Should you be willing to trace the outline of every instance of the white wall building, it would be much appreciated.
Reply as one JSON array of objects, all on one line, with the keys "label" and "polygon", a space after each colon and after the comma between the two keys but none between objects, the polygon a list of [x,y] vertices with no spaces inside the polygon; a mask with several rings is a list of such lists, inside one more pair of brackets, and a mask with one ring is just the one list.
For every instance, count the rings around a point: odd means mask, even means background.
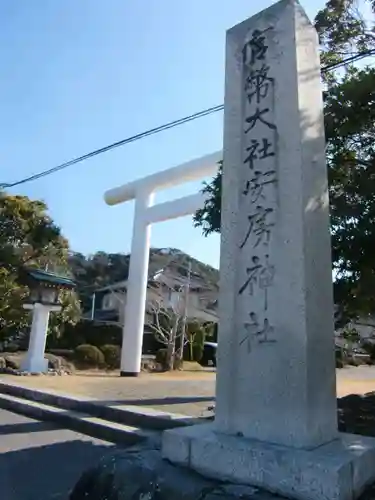
[{"label": "white wall building", "polygon": [[[218,319],[217,314],[217,308],[218,288],[216,285],[208,286],[197,276],[193,275],[190,279],[177,275],[172,270],[165,268],[156,271],[149,279],[147,288],[145,322],[146,326],[151,320],[151,314],[152,304],[158,303],[162,308],[169,309],[184,308],[186,295],[187,297],[186,315],[189,321],[196,320],[203,322],[212,322],[217,323]],[[128,281],[126,280],[109,285],[96,291],[97,298],[94,317],[95,318],[105,317],[105,313],[113,312],[117,316],[117,320],[122,326],[124,323],[124,314],[126,301]],[[187,294],[186,287],[190,288]]]}]

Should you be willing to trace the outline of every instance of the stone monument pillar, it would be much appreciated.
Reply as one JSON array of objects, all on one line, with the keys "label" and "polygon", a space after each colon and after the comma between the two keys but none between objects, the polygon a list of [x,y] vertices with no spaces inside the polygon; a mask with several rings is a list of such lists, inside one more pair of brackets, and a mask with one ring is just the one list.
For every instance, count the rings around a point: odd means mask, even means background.
[{"label": "stone monument pillar", "polygon": [[190,467],[207,476],[264,487],[271,491],[300,499],[352,499],[375,475],[375,440],[346,435],[340,436],[337,430],[332,283],[328,193],[320,68],[317,34],[300,5],[293,0],[283,0],[227,31],[223,171],[219,344],[216,396],[216,416],[214,424],[195,426],[187,429],[166,431],[163,438],[163,455],[173,462]]},{"label": "stone monument pillar", "polygon": [[337,438],[332,278],[329,219],[329,210],[320,67],[316,33],[300,6],[291,1],[284,1],[230,30],[227,35],[223,176],[221,268],[221,303],[219,357],[221,366],[217,376],[217,426],[224,432],[298,448],[313,448]]}]

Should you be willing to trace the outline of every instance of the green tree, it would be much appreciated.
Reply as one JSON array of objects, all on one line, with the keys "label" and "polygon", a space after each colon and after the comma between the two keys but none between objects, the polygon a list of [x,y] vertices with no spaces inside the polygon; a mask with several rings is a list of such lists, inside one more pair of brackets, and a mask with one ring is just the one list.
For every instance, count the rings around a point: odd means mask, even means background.
[{"label": "green tree", "polygon": [[122,281],[127,278],[129,265],[129,255],[119,254],[109,254],[101,251],[87,257],[77,252],[72,252],[69,256],[69,265],[72,272],[77,283],[77,288],[82,304],[83,311],[88,311],[91,307],[92,296],[95,291],[102,287]]},{"label": "green tree", "polygon": [[81,316],[81,311],[80,302],[77,294],[73,291],[69,291],[63,290],[60,294],[60,298],[59,298],[62,308],[60,312],[50,315],[49,332],[54,335],[55,338],[60,338],[64,335],[65,327],[69,325],[75,325],[79,320]]},{"label": "green tree", "polygon": [[[68,274],[68,242],[61,234],[60,230],[53,222],[48,214],[46,205],[40,201],[34,201],[24,196],[11,196],[1,191],[0,196],[0,324],[1,334],[3,338],[16,333],[25,329],[29,323],[29,314],[22,306],[29,293],[29,289],[19,283],[19,270],[24,266],[33,266],[63,274]],[[62,303],[63,307],[61,313],[52,316],[51,327],[59,328],[64,322],[76,322],[79,318],[79,303],[76,296],[71,293],[63,292],[62,297]]]},{"label": "green tree", "polygon": [[[353,317],[358,314],[373,312],[375,308],[375,162],[375,70],[369,65],[358,65],[354,61],[335,71],[325,71],[323,75],[325,127],[327,146],[327,160],[330,188],[332,248],[332,257],[335,274],[335,302],[341,306],[341,317]],[[366,51],[370,56],[375,47],[374,15],[375,2],[365,1],[363,5],[367,13],[367,20],[353,0],[332,0],[316,15],[315,26],[319,34],[322,67],[342,63],[348,56]],[[218,172],[210,184],[206,184],[203,189],[209,196],[202,210],[197,211],[193,224],[200,227],[206,236],[213,232],[220,232],[220,209],[222,165],[219,165]]]},{"label": "green tree", "polygon": [[0,341],[5,339],[9,333],[26,327],[28,323],[28,313],[21,307],[28,294],[27,288],[17,285],[16,276],[4,267],[0,267]]}]

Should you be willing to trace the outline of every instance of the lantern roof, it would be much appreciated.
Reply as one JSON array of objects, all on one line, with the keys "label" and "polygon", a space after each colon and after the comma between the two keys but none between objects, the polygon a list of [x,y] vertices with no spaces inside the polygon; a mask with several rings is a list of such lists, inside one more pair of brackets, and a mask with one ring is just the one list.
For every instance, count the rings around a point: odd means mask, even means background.
[{"label": "lantern roof", "polygon": [[23,268],[22,272],[23,276],[23,280],[30,288],[40,285],[53,288],[66,289],[70,290],[76,288],[76,282],[69,278],[65,276],[58,275],[58,274],[34,268]]}]

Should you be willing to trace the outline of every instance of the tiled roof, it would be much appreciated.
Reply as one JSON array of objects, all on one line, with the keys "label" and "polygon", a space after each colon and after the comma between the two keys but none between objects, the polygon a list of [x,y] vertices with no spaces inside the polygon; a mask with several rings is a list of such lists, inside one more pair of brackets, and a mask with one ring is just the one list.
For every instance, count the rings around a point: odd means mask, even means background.
[{"label": "tiled roof", "polygon": [[76,284],[72,279],[49,272],[37,269],[29,268],[25,270],[26,274],[31,278],[36,281],[49,284],[68,288],[70,289],[75,288]]},{"label": "tiled roof", "polygon": [[[171,288],[179,287],[184,286],[188,283],[188,278],[184,276],[181,276],[168,269],[158,269],[156,270],[151,270],[148,275],[148,284],[153,285],[157,283],[162,283]],[[124,280],[119,282],[111,284],[96,290],[96,292],[101,292],[109,290],[114,291],[128,288],[127,287],[128,281]],[[199,279],[192,277],[190,280],[190,290],[199,290],[210,289],[210,287],[205,283],[203,279]]]}]

